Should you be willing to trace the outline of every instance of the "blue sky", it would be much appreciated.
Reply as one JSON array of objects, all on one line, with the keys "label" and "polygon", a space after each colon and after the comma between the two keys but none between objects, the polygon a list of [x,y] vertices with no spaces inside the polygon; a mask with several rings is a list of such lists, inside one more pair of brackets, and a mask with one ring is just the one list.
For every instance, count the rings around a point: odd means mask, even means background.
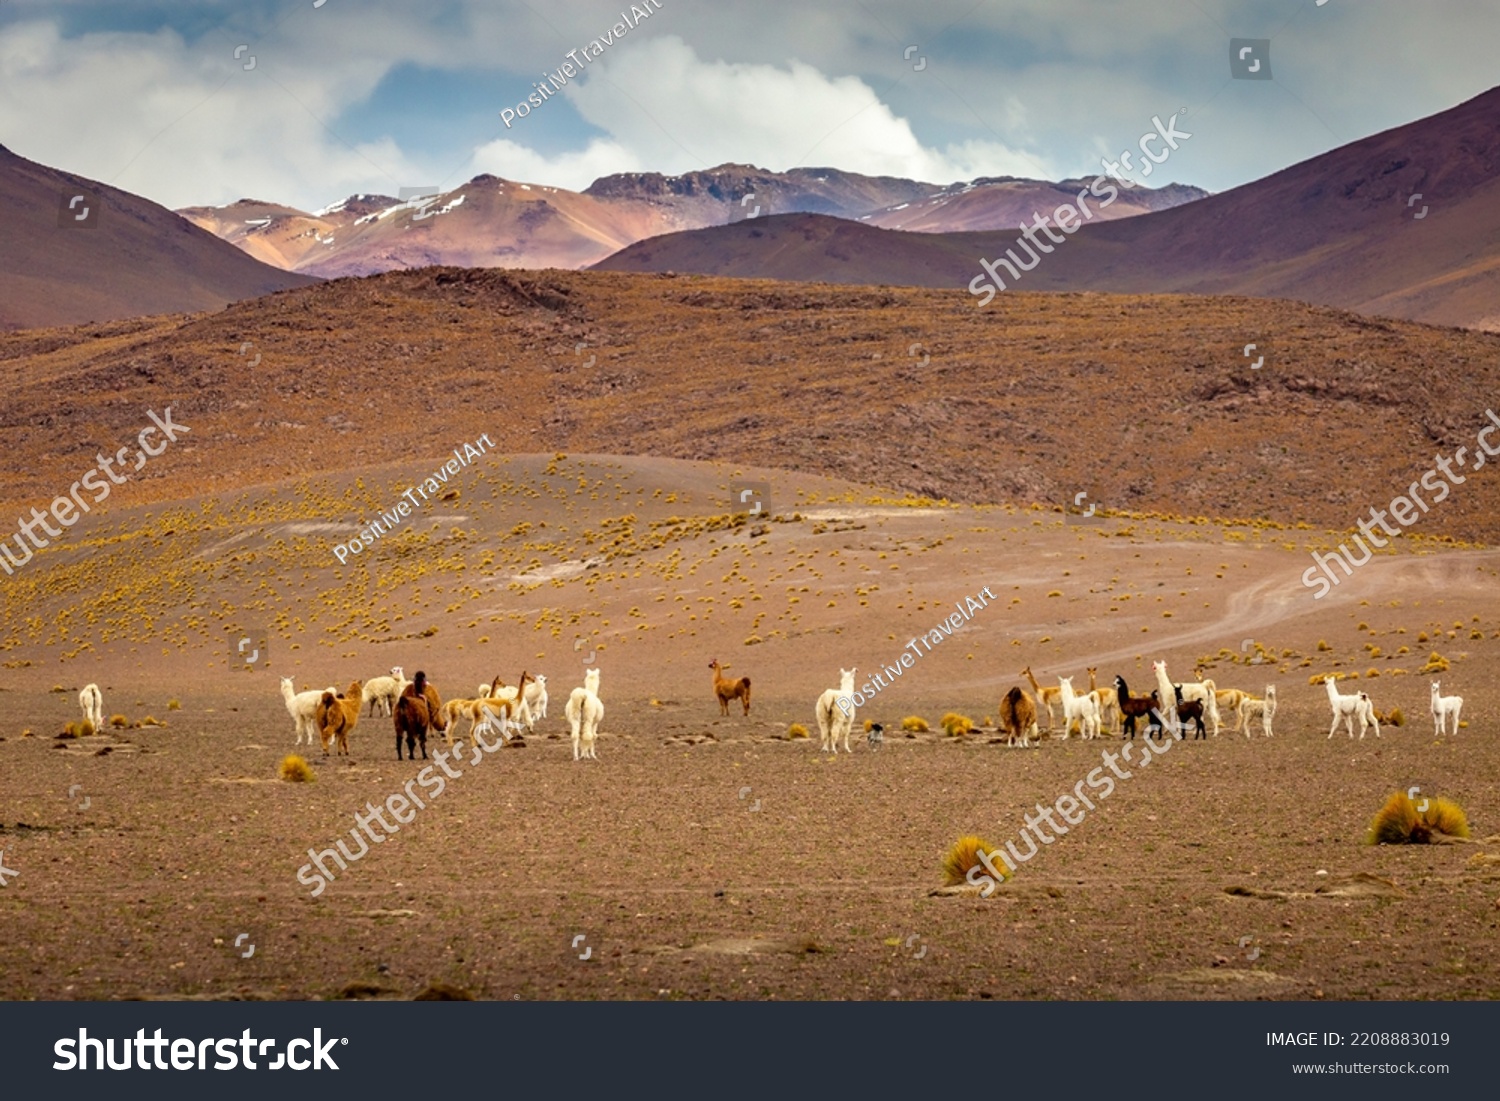
[{"label": "blue sky", "polygon": [[[1134,147],[1153,119],[1187,109],[1178,126],[1192,135],[1151,178],[1226,190],[1358,138],[1441,111],[1500,84],[1500,6],[1488,0],[1117,0],[728,0],[664,0],[557,94],[507,128],[500,119],[573,49],[610,31],[628,6],[606,0],[325,0],[203,0],[193,3],[74,0],[0,0],[0,141],[21,155],[145,195],[168,206],[226,203],[247,195],[313,210],[356,192],[395,193],[401,186],[453,186],[479,172],[576,189],[611,171],[685,172],[731,161],[776,169],[824,165],[947,183],[980,175],[1093,176],[1103,156]],[[1272,81],[1231,79],[1228,54],[1231,37],[1271,39]]]}]

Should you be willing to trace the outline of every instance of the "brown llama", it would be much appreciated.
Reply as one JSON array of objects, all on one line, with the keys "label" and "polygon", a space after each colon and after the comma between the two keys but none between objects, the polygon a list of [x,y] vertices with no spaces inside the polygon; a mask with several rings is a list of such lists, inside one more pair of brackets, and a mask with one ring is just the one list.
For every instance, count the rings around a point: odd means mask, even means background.
[{"label": "brown llama", "polygon": [[999,706],[1000,726],[1007,736],[1007,743],[1013,746],[1019,740],[1023,747],[1029,747],[1032,733],[1037,728],[1037,708],[1033,699],[1018,686],[1014,686],[1002,699]]},{"label": "brown llama", "polygon": [[344,695],[336,695],[331,691],[325,691],[320,698],[315,713],[315,721],[320,734],[324,755],[328,755],[329,745],[336,741],[341,755],[348,755],[348,736],[358,722],[363,702],[361,681],[355,680]]},{"label": "brown llama", "polygon": [[1037,700],[1041,707],[1045,708],[1048,718],[1048,733],[1053,730],[1053,704],[1061,701],[1061,689],[1057,686],[1048,687],[1044,688],[1038,683],[1029,665],[1021,672],[1030,683],[1037,696]]},{"label": "brown llama", "polygon": [[734,699],[740,699],[743,706],[743,715],[748,716],[750,709],[751,683],[749,676],[743,676],[734,681],[723,677],[719,661],[715,659],[708,664],[713,673],[713,687],[721,708],[721,716],[727,716],[729,712],[729,702]]},{"label": "brown llama", "polygon": [[[519,677],[514,696],[500,697],[496,694],[504,686],[499,675],[495,678],[486,697],[473,700],[465,712],[471,720],[471,735],[487,751],[492,748],[479,739],[478,732],[481,726],[500,730],[502,743],[510,742],[510,726],[520,727],[524,724],[521,716],[525,708],[524,693],[528,683],[534,683],[534,678],[527,672],[523,670]],[[524,745],[524,739],[519,744]]]},{"label": "brown llama", "polygon": [[1098,688],[1096,681],[1097,667],[1087,667],[1090,685],[1090,694],[1098,701],[1101,721],[1101,729],[1113,734],[1120,733],[1123,719],[1118,710],[1115,688]]},{"label": "brown llama", "polygon": [[417,671],[413,681],[406,686],[398,699],[393,718],[398,759],[402,759],[401,743],[404,734],[407,748],[407,758],[414,760],[416,743],[420,741],[423,757],[427,759],[426,741],[428,728],[446,731],[447,724],[442,714],[442,702],[436,689],[426,681],[425,672]]}]

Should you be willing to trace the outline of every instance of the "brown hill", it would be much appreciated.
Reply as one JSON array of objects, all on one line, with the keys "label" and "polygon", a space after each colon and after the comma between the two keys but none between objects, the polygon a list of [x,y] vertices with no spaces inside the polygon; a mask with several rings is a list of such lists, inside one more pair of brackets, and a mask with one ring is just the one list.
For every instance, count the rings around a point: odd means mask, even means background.
[{"label": "brown hill", "polygon": [[[1003,294],[985,311],[948,292],[583,273],[432,269],[324,284],[237,304],[207,316],[0,335],[0,356],[11,377],[0,442],[27,461],[9,472],[3,495],[19,507],[50,499],[91,464],[94,455],[135,437],[147,410],[168,404],[193,433],[138,474],[131,498],[174,498],[446,452],[484,431],[508,452],[574,451],[729,461],[835,477],[955,500],[1065,502],[1081,491],[1104,507],[1348,526],[1371,505],[1388,502],[1442,454],[1473,444],[1500,382],[1500,336],[1390,322],[1280,301],[1168,296]],[[1422,521],[1421,530],[1489,540],[1500,538],[1500,479],[1479,472]],[[1242,345],[1270,337],[1272,357],[1260,371],[1246,366]],[[251,371],[238,350],[248,341],[260,359]]]},{"label": "brown hill", "polygon": [[[1014,285],[1027,290],[1095,290],[1135,293],[1209,293],[1283,297],[1433,323],[1500,330],[1500,88],[1438,115],[1361,140],[1234,190],[1141,217],[1084,226]],[[640,243],[596,266],[609,271],[691,271],[722,275],[965,288],[981,273],[979,258],[994,259],[1016,245],[1014,232],[882,237],[855,235],[825,219],[806,216],[759,227],[760,237],[747,237],[742,225],[698,231]]]},{"label": "brown hill", "polygon": [[0,222],[0,328],[34,327],[116,319],[133,316],[212,309],[232,301],[308,284],[312,280],[267,266],[146,199],[97,182],[31,162],[0,146],[0,202],[8,213]]},{"label": "brown hill", "polygon": [[[1006,179],[950,188],[892,177],[870,177],[829,168],[797,169],[781,174],[747,165],[728,165],[673,177],[651,172],[603,176],[582,193],[483,175],[435,198],[403,202],[383,196],[357,195],[315,214],[249,199],[222,207],[192,207],[179,211],[184,217],[268,263],[323,277],[367,274],[439,264],[470,267],[579,268],[598,262],[633,242],[671,232],[763,218],[773,213],[810,212],[851,219],[900,220],[903,211],[917,203],[927,213],[920,228],[931,231],[990,228],[1014,224],[1014,209],[1055,208],[1058,183]],[[1109,213],[1120,218],[1202,195],[1197,189],[1175,185],[1118,204]]]}]

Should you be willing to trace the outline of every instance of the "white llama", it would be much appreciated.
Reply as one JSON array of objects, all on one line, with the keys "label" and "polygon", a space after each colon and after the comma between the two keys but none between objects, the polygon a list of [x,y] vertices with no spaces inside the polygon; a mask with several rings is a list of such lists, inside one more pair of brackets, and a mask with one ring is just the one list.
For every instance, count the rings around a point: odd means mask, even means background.
[{"label": "white llama", "polygon": [[1431,710],[1435,723],[1435,735],[1442,736],[1447,732],[1446,719],[1451,714],[1453,722],[1453,733],[1457,734],[1459,727],[1459,720],[1464,698],[1456,695],[1444,697],[1440,693],[1440,681],[1434,681],[1431,685]]},{"label": "white llama", "polygon": [[[821,750],[837,753],[837,740],[842,734],[846,754],[850,752],[849,740],[855,711],[854,692],[855,669],[845,670],[841,668],[841,684],[839,689],[828,689],[820,696],[815,709],[821,740]],[[845,701],[841,707],[839,700]]]}]

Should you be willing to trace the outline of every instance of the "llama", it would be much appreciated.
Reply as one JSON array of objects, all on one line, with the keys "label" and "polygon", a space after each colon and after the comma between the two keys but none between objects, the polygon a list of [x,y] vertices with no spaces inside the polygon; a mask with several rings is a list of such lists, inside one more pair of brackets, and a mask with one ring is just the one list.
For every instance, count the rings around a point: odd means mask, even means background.
[{"label": "llama", "polygon": [[1018,740],[1022,747],[1030,747],[1032,736],[1037,733],[1037,707],[1031,696],[1018,686],[1013,686],[999,704],[1000,727],[1005,731],[1008,745],[1014,746]]},{"label": "llama", "polygon": [[1098,737],[1100,732],[1099,725],[1099,709],[1097,701],[1090,695],[1078,696],[1074,691],[1070,678],[1059,678],[1059,686],[1063,708],[1064,728],[1064,741],[1070,736],[1072,723],[1075,719],[1079,722],[1081,738],[1086,740]]},{"label": "llama", "polygon": [[1103,729],[1111,735],[1122,732],[1123,717],[1119,714],[1117,694],[1113,688],[1099,689],[1096,680],[1097,669],[1090,666],[1087,670],[1089,676],[1090,690],[1089,694],[1095,698],[1098,704]]},{"label": "llama", "polygon": [[1203,715],[1205,708],[1205,701],[1201,699],[1193,700],[1185,700],[1182,685],[1175,685],[1176,713],[1179,732],[1185,739],[1186,720],[1194,721],[1196,728],[1195,738],[1201,739],[1206,737]]},{"label": "llama", "polygon": [[96,683],[89,683],[79,692],[79,699],[84,721],[92,725],[93,730],[97,733],[102,731],[104,723],[101,691]]},{"label": "llama", "polygon": [[[533,677],[523,672],[525,683],[524,689],[520,692],[522,703],[513,709],[514,721],[525,726],[528,734],[534,731],[536,721],[545,717],[546,699],[544,676]],[[518,686],[507,686],[498,675],[490,684],[478,685],[475,702],[487,699],[514,700],[518,694]],[[538,687],[538,680],[544,683]],[[507,710],[508,716],[513,711]]]},{"label": "llama", "polygon": [[580,756],[597,759],[596,742],[598,726],[604,715],[604,707],[598,696],[600,670],[596,668],[586,671],[585,686],[573,689],[565,709],[565,715],[570,722],[574,760],[579,760]]},{"label": "llama", "polygon": [[1267,737],[1273,736],[1272,723],[1277,703],[1274,683],[1266,686],[1264,699],[1257,699],[1247,693],[1243,696],[1238,708],[1239,728],[1243,729],[1248,741],[1251,737],[1250,721],[1258,714],[1262,720],[1263,735]]},{"label": "llama", "polygon": [[375,714],[377,703],[383,707],[383,714],[388,717],[392,715],[395,702],[407,683],[401,666],[393,666],[389,676],[378,676],[366,682],[362,690],[362,702],[369,704],[371,717]]},{"label": "llama", "polygon": [[320,729],[316,723],[316,711],[325,692],[337,694],[336,686],[330,686],[324,690],[313,690],[296,693],[292,677],[281,677],[281,692],[288,711],[294,721],[296,736],[296,745],[302,745],[304,733],[309,747],[313,744],[315,733]]},{"label": "llama", "polygon": [[345,695],[337,695],[331,691],[323,691],[315,715],[315,721],[326,757],[329,746],[336,741],[339,753],[348,755],[348,735],[354,728],[360,716],[363,701],[361,681],[353,681]]},{"label": "llama", "polygon": [[[1242,702],[1247,698],[1251,698],[1249,693],[1236,689],[1215,689],[1215,703],[1221,714],[1227,711],[1235,715],[1235,725],[1230,732],[1239,732],[1242,727],[1242,720],[1239,713]],[[1201,669],[1198,674],[1202,680]]]},{"label": "llama", "polygon": [[1051,733],[1054,721],[1053,714],[1053,704],[1060,699],[1060,689],[1056,687],[1042,687],[1037,681],[1029,665],[1022,672],[1031,685],[1039,705],[1046,710],[1048,721],[1047,733]]},{"label": "llama", "polygon": [[1434,681],[1431,685],[1431,710],[1435,723],[1435,735],[1440,736],[1446,734],[1446,718],[1451,714],[1453,721],[1453,734],[1457,734],[1459,727],[1459,720],[1464,698],[1460,696],[1449,696],[1445,697],[1440,694],[1440,681]]},{"label": "llama", "polygon": [[727,717],[729,710],[729,701],[739,698],[742,702],[744,715],[748,716],[750,709],[751,682],[747,675],[734,680],[722,677],[721,666],[718,660],[714,659],[708,664],[713,673],[713,687],[721,709],[721,716]]},{"label": "llama", "polygon": [[[534,680],[524,669],[516,686],[509,689],[500,685],[498,676],[484,697],[472,701],[467,712],[471,720],[471,734],[479,740],[481,730],[498,730],[502,743],[509,741],[511,727],[525,725],[529,732],[532,728],[532,718],[525,697],[525,690]],[[598,718],[602,718],[603,711],[601,703],[598,710]],[[482,739],[479,744],[488,749]],[[597,691],[597,677],[594,683]]]},{"label": "llama", "polygon": [[1333,714],[1333,720],[1328,737],[1331,738],[1338,728],[1340,721],[1344,722],[1350,739],[1354,739],[1353,726],[1356,717],[1360,724],[1360,740],[1364,738],[1366,727],[1373,725],[1376,737],[1380,738],[1380,729],[1370,697],[1364,691],[1353,695],[1340,694],[1336,689],[1336,677],[1329,675],[1324,678]]},{"label": "llama", "polygon": [[398,698],[393,716],[398,760],[402,759],[401,743],[404,735],[406,742],[408,759],[414,760],[416,743],[420,740],[423,758],[427,759],[426,741],[428,729],[446,730],[446,720],[442,714],[442,702],[436,688],[427,682],[425,673],[419,670]]},{"label": "llama", "polygon": [[[815,713],[820,733],[822,750],[837,753],[837,743],[841,733],[843,737],[845,753],[851,752],[848,741],[853,723],[855,669],[845,670],[841,669],[841,684],[839,689],[827,689],[816,702]],[[847,711],[837,702],[842,698],[850,705]]]},{"label": "llama", "polygon": [[1117,709],[1122,717],[1122,733],[1131,740],[1135,739],[1137,718],[1147,717],[1147,738],[1153,730],[1160,732],[1162,728],[1156,716],[1156,710],[1159,705],[1159,695],[1155,692],[1149,697],[1132,696],[1122,676],[1117,675],[1114,680]]},{"label": "llama", "polygon": [[[1220,714],[1217,704],[1217,690],[1213,681],[1205,679],[1197,683],[1189,683],[1181,685],[1183,699],[1191,701],[1196,700],[1204,703],[1204,716],[1212,725],[1213,736],[1217,737],[1221,726]],[[1165,661],[1152,662],[1157,681],[1157,689],[1163,701],[1174,701],[1177,697],[1176,687],[1172,683],[1167,675]],[[1182,738],[1181,724],[1174,723],[1178,733],[1178,738]]]},{"label": "llama", "polygon": [[544,674],[538,674],[525,689],[525,701],[532,716],[535,721],[540,721],[546,718],[548,699],[546,687],[546,678]]}]

